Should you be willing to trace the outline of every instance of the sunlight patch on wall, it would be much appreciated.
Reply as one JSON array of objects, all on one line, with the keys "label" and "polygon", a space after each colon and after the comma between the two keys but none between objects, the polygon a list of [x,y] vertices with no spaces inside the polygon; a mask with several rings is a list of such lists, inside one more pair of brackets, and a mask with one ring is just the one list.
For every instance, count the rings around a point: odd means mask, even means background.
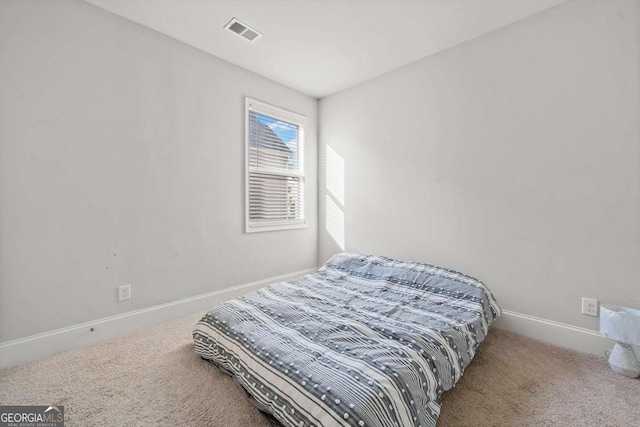
[{"label": "sunlight patch on wall", "polygon": [[345,223],[344,206],[345,202],[344,179],[344,161],[331,147],[327,146],[326,151],[326,187],[327,191],[326,200],[326,230],[341,250],[345,251]]},{"label": "sunlight patch on wall", "polygon": [[331,147],[327,146],[326,159],[326,187],[340,205],[344,206],[344,161]]},{"label": "sunlight patch on wall", "polygon": [[326,228],[328,233],[339,247],[345,251],[344,217],[344,213],[327,193],[326,200]]}]

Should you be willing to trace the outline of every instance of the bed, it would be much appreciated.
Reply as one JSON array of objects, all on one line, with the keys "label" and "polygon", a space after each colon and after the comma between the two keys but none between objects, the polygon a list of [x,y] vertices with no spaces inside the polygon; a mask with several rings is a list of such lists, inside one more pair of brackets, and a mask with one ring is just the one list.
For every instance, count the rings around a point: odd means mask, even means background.
[{"label": "bed", "polygon": [[316,272],[288,282],[277,283],[219,305],[205,315],[196,325],[193,332],[196,353],[234,377],[259,408],[286,427],[335,426],[401,426],[435,426],[438,420],[443,392],[453,388],[471,361],[493,322],[502,312],[487,286],[476,279],[455,271],[423,263],[402,261],[379,256],[344,253],[334,256]]}]

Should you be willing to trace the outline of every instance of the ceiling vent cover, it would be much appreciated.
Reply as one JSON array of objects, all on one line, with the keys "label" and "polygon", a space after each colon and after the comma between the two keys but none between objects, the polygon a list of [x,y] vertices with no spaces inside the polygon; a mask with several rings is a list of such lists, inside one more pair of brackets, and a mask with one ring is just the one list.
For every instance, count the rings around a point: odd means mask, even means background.
[{"label": "ceiling vent cover", "polygon": [[229,30],[238,35],[251,42],[253,42],[262,37],[262,33],[256,30],[241,22],[235,18],[233,18],[223,27]]}]

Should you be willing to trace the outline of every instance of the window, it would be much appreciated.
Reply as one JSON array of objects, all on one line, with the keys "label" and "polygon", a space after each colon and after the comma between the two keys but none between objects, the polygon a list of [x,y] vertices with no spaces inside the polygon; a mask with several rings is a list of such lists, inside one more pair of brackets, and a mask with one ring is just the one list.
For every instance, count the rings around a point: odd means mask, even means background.
[{"label": "window", "polygon": [[246,217],[246,232],[267,231],[305,227],[305,186],[304,163],[304,138],[306,123],[306,117],[246,98]]}]

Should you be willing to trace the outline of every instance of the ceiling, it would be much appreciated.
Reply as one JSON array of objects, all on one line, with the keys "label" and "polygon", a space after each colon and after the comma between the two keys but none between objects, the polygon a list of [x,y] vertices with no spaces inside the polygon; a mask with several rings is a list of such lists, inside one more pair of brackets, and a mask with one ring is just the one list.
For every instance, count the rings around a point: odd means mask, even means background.
[{"label": "ceiling", "polygon": [[[452,46],[527,17],[567,0],[85,0],[90,3],[179,40],[218,57],[314,97],[321,98],[365,81]],[[222,27],[234,17],[263,33],[263,37],[252,43]]]}]

